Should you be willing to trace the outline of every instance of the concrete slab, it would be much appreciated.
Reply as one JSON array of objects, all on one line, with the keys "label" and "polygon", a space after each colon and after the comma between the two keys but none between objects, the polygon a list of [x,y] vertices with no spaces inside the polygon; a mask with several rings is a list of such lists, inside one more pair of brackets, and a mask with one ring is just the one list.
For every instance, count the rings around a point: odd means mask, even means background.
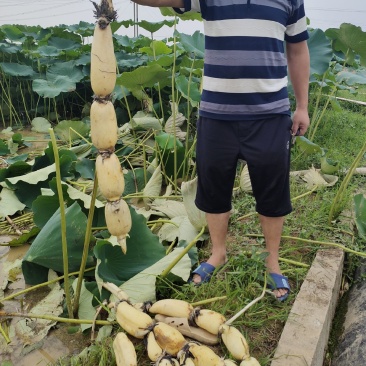
[{"label": "concrete slab", "polygon": [[322,366],[326,348],[328,341],[331,324],[336,308],[341,282],[341,278],[343,269],[344,253],[341,249],[328,249],[324,250],[319,250],[295,300],[282,334],[276,351],[271,366]]}]

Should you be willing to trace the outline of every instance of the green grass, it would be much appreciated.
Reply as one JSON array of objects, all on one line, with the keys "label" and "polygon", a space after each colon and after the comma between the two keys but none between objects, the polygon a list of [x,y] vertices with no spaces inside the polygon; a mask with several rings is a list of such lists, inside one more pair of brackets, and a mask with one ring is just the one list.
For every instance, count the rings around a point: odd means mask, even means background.
[{"label": "green grass", "polygon": [[[365,250],[365,243],[355,236],[352,203],[353,196],[364,184],[364,177],[354,176],[347,188],[344,211],[330,227],[328,223],[328,214],[338,188],[344,176],[341,172],[338,183],[334,187],[322,188],[300,198],[296,198],[309,191],[299,178],[291,178],[291,192],[294,210],[286,219],[283,235],[293,237],[282,241],[280,251],[282,271],[289,277],[292,288],[288,301],[280,303],[267,294],[233,323],[247,338],[253,356],[259,360],[262,366],[270,365],[283,328],[297,294],[318,249],[328,247],[312,243],[312,240],[338,243],[357,250]],[[249,193],[238,193],[233,200],[234,213],[231,218],[227,244],[228,248],[229,261],[215,276],[214,280],[197,288],[187,284],[179,286],[166,280],[158,282],[158,297],[183,299],[193,303],[221,296],[227,296],[222,300],[218,300],[201,306],[220,312],[228,319],[262,293],[265,270],[264,242],[255,208],[254,198]],[[366,116],[351,109],[340,112],[327,111],[317,131],[314,142],[327,149],[329,157],[340,162],[342,170],[349,167],[363,144],[365,138],[364,129]],[[89,366],[96,365],[116,365],[111,347],[111,337],[104,342],[96,344],[87,357],[60,361],[57,365]],[[304,157],[293,151],[292,170],[308,169],[312,166],[320,167],[319,156]],[[353,272],[359,263],[358,256],[348,255],[345,265],[344,277],[348,282],[352,282]],[[136,341],[140,366],[147,366],[152,363],[147,358],[141,341]],[[331,351],[336,346],[341,313],[335,322],[336,327],[332,334],[330,351],[327,357],[327,361],[331,360]],[[210,254],[210,243],[206,242],[199,250],[199,260],[206,260]],[[229,357],[224,345],[213,348],[220,356]],[[305,243],[295,238],[305,239],[311,242]],[[360,163],[365,165],[365,159]]]}]

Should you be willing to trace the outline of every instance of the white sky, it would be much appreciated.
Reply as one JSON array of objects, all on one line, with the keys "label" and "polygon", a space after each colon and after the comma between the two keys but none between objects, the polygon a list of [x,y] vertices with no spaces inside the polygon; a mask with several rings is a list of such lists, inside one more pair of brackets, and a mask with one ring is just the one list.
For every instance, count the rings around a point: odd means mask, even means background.
[{"label": "white sky", "polygon": [[[5,24],[15,24],[40,25],[44,27],[61,24],[72,24],[79,23],[79,21],[94,22],[93,13],[93,4],[88,0],[0,0],[0,25]],[[351,23],[360,27],[366,32],[366,0],[305,0],[305,6],[307,15],[311,22],[311,27],[325,29],[333,27],[338,27],[342,23]],[[114,6],[118,13],[118,20],[124,20],[135,19],[134,10],[136,7],[130,0],[113,0]],[[157,22],[163,20],[158,8],[138,6],[138,20],[146,20],[152,22]],[[181,21],[178,25],[178,31],[185,33],[190,34],[197,30],[203,31],[202,23],[196,21]],[[167,37],[172,35],[172,28],[164,27],[153,36],[157,39]],[[130,36],[134,35],[133,27],[127,28],[121,27],[118,33]],[[147,34],[141,27],[139,30],[140,34]],[[100,0],[95,0],[98,4]]]}]

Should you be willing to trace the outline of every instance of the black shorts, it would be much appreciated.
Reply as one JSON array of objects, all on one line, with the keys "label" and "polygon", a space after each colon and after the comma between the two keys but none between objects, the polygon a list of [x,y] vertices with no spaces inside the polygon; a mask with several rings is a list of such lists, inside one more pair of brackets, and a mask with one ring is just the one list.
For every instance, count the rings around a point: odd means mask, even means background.
[{"label": "black shorts", "polygon": [[280,217],[288,214],[292,211],[289,184],[291,134],[292,121],[289,115],[277,115],[270,118],[258,120],[245,120],[241,121],[219,120],[201,117],[197,124],[197,162],[198,188],[195,202],[197,207],[201,210],[208,213],[223,213],[231,210],[231,201],[238,160],[241,159],[247,161],[254,196],[256,201],[256,211],[263,216],[272,217]]}]

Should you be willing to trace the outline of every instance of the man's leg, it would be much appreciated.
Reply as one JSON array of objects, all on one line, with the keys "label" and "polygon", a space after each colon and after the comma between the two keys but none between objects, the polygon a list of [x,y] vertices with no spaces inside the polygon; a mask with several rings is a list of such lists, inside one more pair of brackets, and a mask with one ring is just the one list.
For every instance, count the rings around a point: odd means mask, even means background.
[{"label": "man's leg", "polygon": [[[206,213],[206,218],[210,234],[212,245],[212,253],[210,257],[206,262],[216,267],[225,263],[227,259],[226,256],[226,239],[228,228],[228,224],[230,216],[230,211],[225,213],[215,214]],[[197,273],[193,277],[193,282],[197,284],[197,283],[201,282],[201,278]]]},{"label": "man's leg", "polygon": [[[266,266],[269,273],[282,274],[279,265],[279,250],[282,232],[284,220],[284,217],[270,217],[259,215],[261,225],[263,233],[265,238],[266,248],[268,253],[268,257],[266,259]],[[274,291],[275,297],[281,297],[287,293],[287,289],[280,289]]]}]

